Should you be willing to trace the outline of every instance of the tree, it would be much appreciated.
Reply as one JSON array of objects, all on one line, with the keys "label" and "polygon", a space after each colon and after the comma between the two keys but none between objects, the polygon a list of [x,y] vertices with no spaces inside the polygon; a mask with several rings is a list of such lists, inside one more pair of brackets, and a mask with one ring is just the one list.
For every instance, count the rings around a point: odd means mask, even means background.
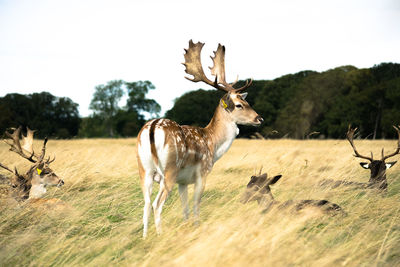
[{"label": "tree", "polygon": [[179,123],[180,124],[188,125],[192,125],[204,127],[208,124],[211,119],[218,104],[219,99],[223,96],[223,92],[215,90],[207,90],[199,89],[199,90],[188,92],[184,94],[180,97],[176,99],[174,105],[172,109],[166,112],[165,117],[166,117]]},{"label": "tree", "polygon": [[89,108],[93,110],[95,114],[103,118],[107,128],[109,136],[114,136],[114,127],[112,119],[117,113],[119,109],[118,104],[124,94],[122,86],[125,83],[121,80],[114,80],[109,82],[105,85],[99,85],[95,87],[95,92],[92,100],[90,104]]},{"label": "tree", "polygon": [[160,106],[155,100],[146,98],[146,94],[151,90],[155,90],[155,86],[149,81],[139,81],[135,82],[129,82],[131,83],[125,82],[128,94],[128,98],[126,106],[129,112],[135,112],[139,115],[142,120],[144,116],[142,112],[146,112],[153,116],[157,116],[161,110]]},{"label": "tree", "polygon": [[[155,100],[146,98],[146,94],[151,90],[155,89],[154,85],[149,81],[126,82],[121,80],[110,81],[105,85],[98,85],[91,101],[90,108],[94,111],[93,114],[83,120],[82,126],[79,132],[79,136],[84,137],[89,137],[122,136],[124,137],[137,135],[141,128],[145,122],[144,113],[148,113],[151,115],[158,115],[161,109],[160,105]],[[128,97],[125,107],[118,105],[126,89]]]},{"label": "tree", "polygon": [[70,138],[77,135],[81,120],[78,111],[78,104],[74,103],[71,99],[64,97],[56,97],[47,92],[40,92],[27,95],[17,94],[8,94],[0,99],[0,131],[3,132],[10,127],[27,126],[38,131],[35,135],[35,137],[44,138],[45,136],[63,138]]}]

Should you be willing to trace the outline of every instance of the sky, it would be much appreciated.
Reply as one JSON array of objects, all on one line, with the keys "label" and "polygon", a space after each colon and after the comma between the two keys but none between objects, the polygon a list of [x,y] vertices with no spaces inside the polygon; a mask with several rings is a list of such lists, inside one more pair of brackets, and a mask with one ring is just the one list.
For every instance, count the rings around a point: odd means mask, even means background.
[{"label": "sky", "polygon": [[207,85],[190,82],[184,78],[183,54],[189,40],[205,42],[202,54],[203,67],[207,75],[208,67],[213,65],[210,56],[220,42],[226,47],[225,61],[227,81],[232,83],[238,75],[240,79],[271,80],[287,74],[306,70],[323,71],[345,65],[352,65],[358,68],[368,68],[383,62],[400,63],[400,0],[345,0],[307,1],[297,0],[265,1],[207,0],[131,1],[73,0],[64,1],[54,0],[0,0],[0,97],[10,93],[26,94],[45,91],[59,97],[69,97],[79,105],[80,116],[87,116],[93,112],[88,108],[96,86],[112,80],[121,79],[128,82],[150,80],[157,87],[147,95],[155,100],[162,106],[162,114],[173,106],[173,100],[186,92],[200,88],[209,89]]}]

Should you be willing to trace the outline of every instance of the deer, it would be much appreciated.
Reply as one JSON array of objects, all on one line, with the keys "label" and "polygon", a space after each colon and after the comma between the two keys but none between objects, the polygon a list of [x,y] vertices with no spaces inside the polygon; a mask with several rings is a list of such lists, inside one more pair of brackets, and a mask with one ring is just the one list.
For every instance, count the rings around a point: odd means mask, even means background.
[{"label": "deer", "polygon": [[259,206],[263,207],[262,213],[266,213],[274,206],[281,210],[290,208],[297,212],[307,208],[315,208],[325,214],[333,215],[334,216],[338,214],[345,214],[345,213],[340,206],[327,200],[315,200],[311,199],[303,200],[289,200],[284,202],[276,201],[272,195],[270,186],[274,184],[279,181],[282,175],[277,175],[269,179],[267,173],[262,174],[251,176],[250,180],[246,187],[245,191],[240,198],[240,202],[244,204],[254,201],[258,202]]},{"label": "deer", "polygon": [[13,174],[9,181],[10,189],[8,192],[11,197],[20,202],[21,201],[29,200],[31,202],[40,202],[40,198],[47,192],[46,187],[51,186],[55,186],[59,187],[64,185],[64,181],[58,177],[49,165],[55,160],[55,156],[51,161],[49,156],[46,160],[45,158],[46,146],[48,139],[46,136],[42,147],[41,154],[36,154],[33,150],[33,137],[35,130],[32,130],[27,127],[27,136],[22,135],[22,145],[20,139],[22,127],[16,128],[12,128],[13,132],[11,133],[6,130],[5,134],[8,139],[3,140],[10,146],[10,151],[14,152],[23,158],[33,164],[25,174],[20,174],[16,168],[13,170],[6,166],[0,163],[0,167]]},{"label": "deer", "polygon": [[[185,49],[184,60],[185,72],[193,77],[184,77],[193,82],[202,82],[224,92],[225,92],[219,103],[209,124],[205,128],[184,125],[180,125],[174,121],[162,118],[151,120],[144,125],[137,137],[137,157],[141,186],[144,198],[143,227],[143,237],[146,238],[148,229],[148,222],[151,210],[153,208],[156,232],[161,235],[161,214],[163,206],[174,185],[178,183],[178,189],[183,209],[183,215],[185,220],[189,218],[188,195],[188,185],[194,184],[194,200],[193,211],[196,224],[198,224],[199,206],[206,182],[206,177],[211,171],[215,162],[227,152],[239,132],[238,125],[245,125],[260,126],[264,119],[254,111],[246,100],[247,93],[242,92],[251,85],[252,81],[246,81],[245,85],[239,88],[233,88],[237,81],[227,84],[225,76],[225,46],[219,44],[217,49],[211,57],[214,67],[210,67],[211,75],[215,76],[215,81],[210,80],[204,73],[201,61],[201,53],[204,43],[194,43],[190,40],[188,49]],[[160,184],[159,191],[152,205],[151,200],[152,187],[154,181]]]},{"label": "deer", "polygon": [[354,143],[354,135],[358,128],[353,128],[353,130],[349,124],[349,127],[346,136],[354,152],[354,157],[365,159],[370,162],[360,162],[360,166],[365,169],[370,169],[370,177],[368,183],[353,182],[349,181],[327,179],[320,182],[320,186],[329,186],[333,188],[344,185],[345,186],[354,186],[357,188],[373,189],[377,189],[381,191],[387,191],[388,184],[386,177],[386,170],[392,167],[397,161],[386,162],[387,159],[399,154],[400,154],[400,132],[399,127],[393,126],[396,131],[398,135],[397,146],[396,150],[392,153],[385,155],[383,147],[381,153],[381,160],[374,159],[372,151],[370,157],[363,155],[358,152]]}]

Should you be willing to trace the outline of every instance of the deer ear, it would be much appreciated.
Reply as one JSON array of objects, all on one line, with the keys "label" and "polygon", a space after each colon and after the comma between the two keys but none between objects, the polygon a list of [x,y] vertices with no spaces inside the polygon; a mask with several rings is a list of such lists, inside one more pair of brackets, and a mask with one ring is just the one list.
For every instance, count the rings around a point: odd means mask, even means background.
[{"label": "deer ear", "polygon": [[244,100],[245,100],[248,94],[247,92],[240,94],[241,98]]},{"label": "deer ear", "polygon": [[369,163],[363,162],[360,163],[361,167],[362,167],[366,169],[369,169],[370,168]]},{"label": "deer ear", "polygon": [[386,167],[386,169],[388,169],[392,167],[397,161],[393,161],[395,162],[389,162],[385,163]]},{"label": "deer ear", "polygon": [[283,175],[276,175],[278,176],[273,177],[269,183],[271,185],[276,183],[282,176]]}]

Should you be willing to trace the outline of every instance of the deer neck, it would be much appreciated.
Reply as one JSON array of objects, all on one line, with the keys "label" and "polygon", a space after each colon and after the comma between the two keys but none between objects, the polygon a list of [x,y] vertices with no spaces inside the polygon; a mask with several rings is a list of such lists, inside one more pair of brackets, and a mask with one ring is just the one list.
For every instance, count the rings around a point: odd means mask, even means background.
[{"label": "deer neck", "polygon": [[219,104],[215,112],[213,117],[210,122],[205,128],[205,132],[206,132],[209,138],[209,147],[214,151],[213,156],[213,162],[216,162],[230,147],[233,141],[238,134],[239,130],[236,124],[229,115],[227,111],[223,109]]},{"label": "deer neck", "polygon": [[29,193],[29,199],[39,198],[43,196],[46,192],[46,189],[44,185],[42,184],[35,184],[37,185],[32,185],[32,186]]}]

